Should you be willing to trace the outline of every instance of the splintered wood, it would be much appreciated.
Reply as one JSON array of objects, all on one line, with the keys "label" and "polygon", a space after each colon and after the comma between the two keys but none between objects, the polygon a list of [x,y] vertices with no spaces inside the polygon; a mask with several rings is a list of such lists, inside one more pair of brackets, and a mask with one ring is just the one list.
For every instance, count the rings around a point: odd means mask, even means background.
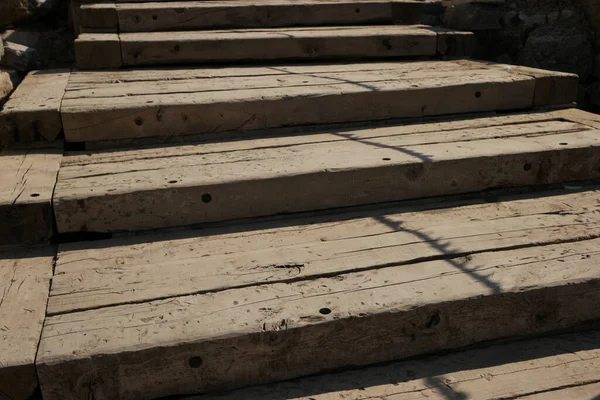
[{"label": "splintered wood", "polygon": [[26,250],[0,251],[0,399],[4,400],[21,399],[29,399],[38,386],[38,381],[35,366],[35,359],[45,314],[55,252],[55,248],[36,248]]},{"label": "splintered wood", "polygon": [[600,178],[600,136],[597,130],[585,124],[566,120],[559,114],[544,112],[404,125],[331,130],[295,135],[218,143],[205,143],[164,148],[85,153],[66,157],[60,172],[55,194],[55,212],[59,232],[91,231],[102,232],[151,229],[329,208],[367,204],[431,196],[473,192],[490,188],[554,183]]},{"label": "splintered wood", "polygon": [[30,150],[5,150],[0,153],[0,180],[2,187],[0,195],[0,245],[22,245],[40,243],[49,240],[53,232],[54,220],[52,206],[52,197],[62,157],[62,150],[54,149],[32,149]]},{"label": "splintered wood", "polygon": [[[568,327],[600,317],[600,273],[598,269],[600,238],[598,191],[591,189],[575,193],[556,192],[486,204],[445,203],[417,209],[391,208],[294,220],[271,221],[271,226],[247,226],[238,233],[211,231],[205,238],[194,232],[96,242],[88,246],[72,245],[61,247],[50,304],[51,316],[46,320],[38,357],[38,370],[45,399],[151,399],[163,396],[229,389],[292,378],[350,365],[364,365],[469,345],[479,341],[541,333]],[[63,387],[73,388],[66,395]]]}]

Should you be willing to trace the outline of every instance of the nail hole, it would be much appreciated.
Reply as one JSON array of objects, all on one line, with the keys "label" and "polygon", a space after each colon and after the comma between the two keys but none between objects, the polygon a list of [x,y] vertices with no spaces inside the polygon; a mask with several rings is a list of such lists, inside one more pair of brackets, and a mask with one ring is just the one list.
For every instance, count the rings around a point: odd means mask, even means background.
[{"label": "nail hole", "polygon": [[32,197],[38,197],[41,195],[38,193],[33,193],[29,196]]},{"label": "nail hole", "polygon": [[177,180],[171,180],[167,182],[170,184],[174,184],[178,182]]},{"label": "nail hole", "polygon": [[387,158],[383,158],[381,159],[385,161],[389,161],[392,159],[390,158],[389,158],[385,157]]},{"label": "nail hole", "polygon": [[327,308],[321,308],[319,311],[319,313],[324,314],[322,315],[327,315],[331,313],[331,309]]},{"label": "nail hole", "polygon": [[356,8],[355,11],[355,13],[358,13],[356,14],[360,13],[360,9],[358,8]]},{"label": "nail hole", "polygon": [[207,193],[206,193],[202,195],[202,201],[205,203],[210,203],[212,199],[212,198],[211,194]]},{"label": "nail hole", "polygon": [[562,146],[567,145],[569,144],[566,142],[561,142],[560,145],[564,145]]},{"label": "nail hole", "polygon": [[525,163],[523,167],[524,171],[530,171],[532,169],[532,165],[529,163]]},{"label": "nail hole", "polygon": [[134,120],[134,121],[137,126],[141,126],[143,123],[143,119],[139,117]]},{"label": "nail hole", "polygon": [[179,45],[175,45],[173,49],[174,49],[175,52],[179,52],[180,51],[180,47]]},{"label": "nail hole", "polygon": [[199,368],[203,363],[203,361],[201,357],[191,357],[189,360],[189,366],[192,368]]},{"label": "nail hole", "polygon": [[156,21],[158,19],[157,15],[153,15],[152,18],[152,19]]},{"label": "nail hole", "polygon": [[482,92],[479,91],[475,92],[475,96],[476,98],[480,98],[482,94],[480,93]]}]

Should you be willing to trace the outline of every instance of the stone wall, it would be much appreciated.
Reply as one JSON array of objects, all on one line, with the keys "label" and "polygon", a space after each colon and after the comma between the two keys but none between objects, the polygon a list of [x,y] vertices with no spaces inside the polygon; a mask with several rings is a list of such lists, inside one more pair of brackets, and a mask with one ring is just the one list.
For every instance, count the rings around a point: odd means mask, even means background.
[{"label": "stone wall", "polygon": [[581,106],[591,109],[600,108],[600,0],[475,0],[471,2],[445,8],[444,24],[452,28],[470,30],[476,32],[476,47],[474,57],[493,61],[575,73],[580,76],[580,89],[579,102]]}]

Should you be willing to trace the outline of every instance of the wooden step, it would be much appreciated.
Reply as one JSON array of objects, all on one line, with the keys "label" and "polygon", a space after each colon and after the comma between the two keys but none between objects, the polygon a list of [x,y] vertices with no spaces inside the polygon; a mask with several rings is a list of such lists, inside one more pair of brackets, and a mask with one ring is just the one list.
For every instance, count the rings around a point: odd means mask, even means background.
[{"label": "wooden step", "polygon": [[62,157],[62,150],[56,149],[32,149],[28,150],[3,150],[0,154],[0,180],[2,187],[0,194],[0,246],[19,246],[43,243],[48,241],[53,234],[54,226],[54,219],[52,207],[52,197]]},{"label": "wooden step", "polygon": [[192,231],[64,245],[60,247],[37,363],[44,399],[152,399],[164,396],[230,389],[294,378],[342,367],[368,365],[503,338],[546,333],[600,318],[600,269],[600,217],[597,187],[584,187],[572,192],[568,190],[507,198],[494,203],[482,203],[482,199],[416,206],[398,206],[268,221],[261,224],[196,232]]},{"label": "wooden step", "polygon": [[478,191],[490,188],[545,184],[600,178],[600,131],[579,120],[588,114],[574,109],[563,111],[474,118],[417,124],[384,126],[296,135],[217,143],[203,143],[161,148],[77,153],[65,155],[55,190],[54,207],[59,232],[93,231],[98,232],[134,231],[279,214]]},{"label": "wooden step", "polygon": [[53,269],[53,259],[56,253],[56,248],[45,247],[22,250],[0,251],[0,399],[30,399],[39,385],[35,365],[35,360],[44,319]]},{"label": "wooden step", "polygon": [[84,71],[72,73],[63,98],[61,112],[65,138],[71,142],[80,142],[252,130],[289,126],[428,116],[485,111],[525,109],[537,106],[572,104],[576,100],[577,80],[576,75],[458,59],[458,61],[429,61],[256,67],[148,69],[120,71]]},{"label": "wooden step", "polygon": [[452,31],[420,25],[391,26],[353,26],[282,28],[241,30],[124,33],[118,34],[97,33],[81,34],[75,42],[77,68],[82,69],[113,68],[124,66],[139,66],[223,63],[257,61],[312,60],[332,60],[401,57],[437,56],[440,43],[461,41],[468,43],[463,46],[454,46],[452,52],[442,46],[448,56],[467,56],[464,49],[471,49],[472,33]]},{"label": "wooden step", "polygon": [[361,0],[265,0],[258,2],[251,0],[234,0],[216,1],[190,1],[131,3],[101,3],[83,4],[78,14],[81,32],[143,32],[239,28],[265,28],[303,26],[349,25],[370,24],[421,24],[424,3],[416,1]]},{"label": "wooden step", "polygon": [[598,375],[600,368],[600,331],[591,331],[497,345],[482,349],[476,349],[440,356],[431,356],[419,359],[357,370],[323,375],[211,396],[198,396],[184,397],[179,400],[312,400],[351,399],[405,400],[425,399],[432,400],[466,399],[489,400],[505,399],[532,400],[595,400],[600,394]]}]

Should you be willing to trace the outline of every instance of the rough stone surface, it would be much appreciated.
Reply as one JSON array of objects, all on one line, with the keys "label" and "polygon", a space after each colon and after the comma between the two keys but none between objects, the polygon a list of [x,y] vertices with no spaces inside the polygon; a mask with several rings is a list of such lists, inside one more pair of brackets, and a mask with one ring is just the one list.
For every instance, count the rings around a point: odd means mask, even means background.
[{"label": "rough stone surface", "polygon": [[36,49],[7,41],[4,46],[5,50],[5,54],[1,61],[1,64],[6,67],[19,71],[25,72],[33,69],[37,69],[39,64],[38,63],[39,58]]},{"label": "rough stone surface", "polygon": [[75,38],[73,33],[67,29],[62,27],[51,29],[41,30],[44,28],[39,26],[31,28],[19,28],[11,30],[7,30],[2,36],[5,41],[28,47],[35,50],[37,54],[37,68],[43,69],[68,68],[74,64],[73,43]]},{"label": "rough stone surface", "polygon": [[503,15],[502,6],[495,4],[465,3],[454,6],[447,7],[444,17],[444,24],[448,27],[453,29],[477,31],[481,30],[500,29],[501,27],[500,21]]},{"label": "rough stone surface", "polygon": [[0,69],[0,107],[4,104],[14,89],[19,84],[21,80],[21,75],[17,71],[11,70],[6,70]]}]

